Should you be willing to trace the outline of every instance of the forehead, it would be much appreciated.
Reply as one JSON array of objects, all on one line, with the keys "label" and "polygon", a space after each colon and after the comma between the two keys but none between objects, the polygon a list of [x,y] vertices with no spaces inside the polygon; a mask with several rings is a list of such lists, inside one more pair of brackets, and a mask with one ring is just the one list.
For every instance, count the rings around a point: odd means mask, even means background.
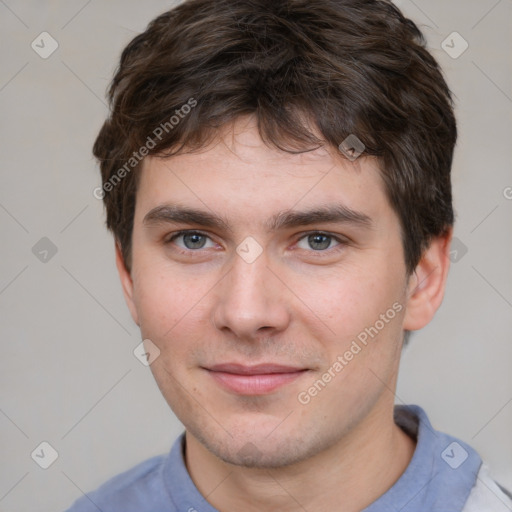
[{"label": "forehead", "polygon": [[374,157],[360,157],[353,162],[342,157],[336,149],[325,146],[306,152],[292,153],[275,148],[261,140],[256,124],[250,120],[239,121],[223,128],[214,142],[198,151],[183,153],[167,158],[147,157],[142,167],[137,196],[136,220],[141,220],[148,211],[164,204],[176,204],[217,212],[221,211],[241,221],[249,222],[257,219],[262,222],[267,222],[269,216],[283,210],[296,209],[305,210],[328,204],[339,205],[361,212],[370,217],[377,217],[390,210],[378,162]]}]

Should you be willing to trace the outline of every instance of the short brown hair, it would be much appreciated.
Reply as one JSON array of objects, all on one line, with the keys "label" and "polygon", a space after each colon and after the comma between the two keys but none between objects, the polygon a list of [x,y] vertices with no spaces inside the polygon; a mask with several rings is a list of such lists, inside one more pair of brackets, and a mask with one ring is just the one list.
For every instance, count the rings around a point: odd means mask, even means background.
[{"label": "short brown hair", "polygon": [[[188,0],[153,20],[144,32],[133,39],[124,50],[108,94],[111,111],[94,144],[94,154],[100,163],[107,225],[120,245],[127,268],[131,268],[131,239],[141,153],[166,156],[203,147],[215,137],[220,127],[242,115],[255,114],[260,134],[265,142],[284,151],[303,151],[324,144],[336,147],[351,134],[364,143],[365,154],[378,157],[389,201],[400,219],[407,274],[412,273],[433,237],[444,235],[454,222],[450,175],[453,152],[457,134],[451,95],[436,61],[427,50],[420,29],[387,0]],[[313,122],[319,137],[304,125],[304,116]]]}]

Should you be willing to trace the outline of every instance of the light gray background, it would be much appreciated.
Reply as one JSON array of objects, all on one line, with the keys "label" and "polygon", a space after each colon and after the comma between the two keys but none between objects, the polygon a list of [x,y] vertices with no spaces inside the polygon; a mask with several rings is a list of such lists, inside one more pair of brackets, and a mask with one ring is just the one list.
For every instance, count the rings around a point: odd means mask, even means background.
[{"label": "light gray background", "polygon": [[[141,340],[124,303],[114,264],[113,240],[103,227],[103,206],[91,193],[101,182],[90,148],[105,116],[104,93],[123,47],[154,17],[173,5],[165,1],[24,1],[0,0],[0,55],[1,161],[0,218],[2,251],[0,275],[0,331],[2,339],[0,413],[0,511],[59,511],[107,478],[152,455],[166,452],[182,428],[160,395],[150,373],[131,353]],[[512,0],[479,0],[401,0],[398,5],[422,27],[456,97],[460,134],[453,173],[454,198],[457,215],[455,235],[469,250],[452,266],[444,303],[435,320],[421,332],[415,333],[403,358],[396,402],[419,403],[427,410],[435,427],[457,436],[473,445],[490,465],[494,478],[512,489],[512,187],[512,91],[510,51],[512,44]],[[43,441],[50,442],[60,456],[46,471],[32,461],[31,452]],[[455,30],[469,43],[469,48],[455,60],[441,50],[441,42]],[[59,48],[46,60],[30,48],[33,40],[45,30],[59,42]],[[44,236],[54,243],[59,251],[44,264],[32,253],[32,248]]]}]

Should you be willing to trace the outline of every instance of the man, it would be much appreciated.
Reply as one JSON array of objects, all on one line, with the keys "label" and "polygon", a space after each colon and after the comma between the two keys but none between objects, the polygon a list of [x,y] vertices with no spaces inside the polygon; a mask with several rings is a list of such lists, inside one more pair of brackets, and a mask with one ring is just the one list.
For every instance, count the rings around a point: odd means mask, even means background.
[{"label": "man", "polygon": [[186,429],[168,454],[142,463],[79,500],[70,511],[326,511],[512,511],[512,499],[488,475],[477,452],[463,442],[434,429],[420,406],[393,406],[401,349],[409,333],[428,325],[442,301],[449,267],[448,253],[453,227],[450,173],[456,130],[449,90],[417,27],[388,1],[333,0],[190,0],[155,19],[125,50],[110,89],[111,113],[96,141],[93,152],[100,162],[103,184],[94,194],[104,198],[108,226],[115,236],[117,265],[128,307],[141,332],[149,364],[165,399]]}]

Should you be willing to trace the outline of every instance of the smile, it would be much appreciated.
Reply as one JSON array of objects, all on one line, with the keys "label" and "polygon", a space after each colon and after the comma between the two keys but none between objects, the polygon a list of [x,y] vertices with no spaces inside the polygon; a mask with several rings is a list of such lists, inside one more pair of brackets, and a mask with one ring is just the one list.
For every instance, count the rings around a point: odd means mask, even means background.
[{"label": "smile", "polygon": [[309,369],[271,364],[264,364],[253,366],[248,366],[230,363],[205,368],[216,382],[223,388],[231,392],[242,395],[261,395],[270,393],[294,381],[304,375]]}]

